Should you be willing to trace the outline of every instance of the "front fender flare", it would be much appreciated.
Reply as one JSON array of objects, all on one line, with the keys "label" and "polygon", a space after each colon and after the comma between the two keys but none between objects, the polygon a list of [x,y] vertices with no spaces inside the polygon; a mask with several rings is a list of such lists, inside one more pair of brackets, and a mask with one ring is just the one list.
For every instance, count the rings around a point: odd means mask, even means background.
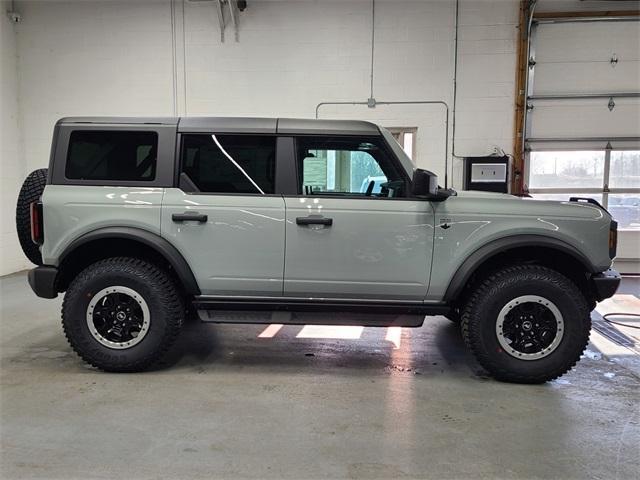
[{"label": "front fender flare", "polygon": [[583,265],[586,271],[590,273],[596,273],[600,271],[583,253],[573,246],[561,240],[551,237],[540,235],[528,234],[504,237],[494,240],[482,246],[469,255],[466,259],[458,268],[451,280],[445,294],[444,300],[448,302],[457,298],[475,271],[486,261],[495,255],[515,248],[524,247],[544,247],[553,249],[569,255]]}]

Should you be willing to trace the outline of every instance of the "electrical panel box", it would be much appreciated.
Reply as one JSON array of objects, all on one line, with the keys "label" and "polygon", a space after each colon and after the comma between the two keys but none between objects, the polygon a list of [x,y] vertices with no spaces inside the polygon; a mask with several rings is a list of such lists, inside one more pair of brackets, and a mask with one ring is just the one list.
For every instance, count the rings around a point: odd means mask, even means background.
[{"label": "electrical panel box", "polygon": [[500,157],[496,156],[491,156],[487,157],[466,157],[464,160],[464,190],[471,190],[495,192],[508,193],[509,187],[509,157],[505,156]]}]

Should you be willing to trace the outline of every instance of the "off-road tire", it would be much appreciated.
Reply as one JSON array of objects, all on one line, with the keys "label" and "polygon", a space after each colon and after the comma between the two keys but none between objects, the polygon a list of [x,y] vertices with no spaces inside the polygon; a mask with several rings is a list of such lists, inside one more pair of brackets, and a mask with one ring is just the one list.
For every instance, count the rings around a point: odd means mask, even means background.
[{"label": "off-road tire", "polygon": [[[175,341],[183,325],[185,308],[184,303],[172,278],[165,272],[153,264],[135,258],[115,257],[99,261],[87,267],[72,281],[65,295],[62,307],[62,324],[64,332],[73,350],[87,363],[102,370],[110,372],[133,372],[145,370],[158,361]],[[87,310],[93,296],[106,287],[122,286],[132,289],[142,297],[148,306],[150,317],[149,329],[140,342],[126,349],[113,349],[102,344],[90,333],[87,321]]]},{"label": "off-road tire", "polygon": [[41,253],[38,246],[32,241],[31,232],[30,203],[38,201],[44,190],[46,184],[48,168],[36,170],[29,174],[23,183],[20,191],[18,197],[16,209],[16,229],[21,247],[26,257],[34,264],[39,265],[43,264]]},{"label": "off-road tire", "polygon": [[[588,303],[580,291],[573,282],[561,274],[549,268],[533,265],[508,266],[488,276],[476,285],[462,311],[461,326],[463,339],[480,364],[495,378],[502,381],[521,383],[542,383],[559,377],[571,369],[576,364],[588,343],[591,325]],[[551,300],[562,314],[564,325],[564,333],[558,346],[545,357],[533,360],[522,360],[511,355],[500,346],[496,332],[496,324],[500,310],[509,302],[522,295],[538,295]]]}]

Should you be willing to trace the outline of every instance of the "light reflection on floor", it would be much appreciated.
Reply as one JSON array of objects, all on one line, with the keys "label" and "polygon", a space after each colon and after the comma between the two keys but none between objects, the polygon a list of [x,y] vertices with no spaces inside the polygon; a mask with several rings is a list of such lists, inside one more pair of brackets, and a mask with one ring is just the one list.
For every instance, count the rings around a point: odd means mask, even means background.
[{"label": "light reflection on floor", "polygon": [[388,327],[385,339],[390,342],[394,345],[394,349],[400,349],[402,332],[402,327]]},{"label": "light reflection on floor", "polygon": [[[349,342],[360,341],[370,341],[374,338],[388,342],[390,350],[386,370],[395,374],[388,376],[387,385],[381,392],[380,402],[384,405],[384,410],[380,420],[382,424],[382,435],[379,439],[382,447],[381,462],[393,462],[393,455],[387,456],[385,452],[390,451],[396,446],[404,443],[415,444],[416,434],[415,430],[416,386],[415,382],[409,381],[407,376],[401,373],[415,372],[412,348],[412,329],[404,329],[398,326],[366,329],[362,326],[324,325],[298,325],[299,330],[295,335],[295,339],[334,340],[345,340]],[[258,338],[290,337],[295,330],[287,332],[283,331],[283,324],[269,324],[258,334]],[[376,330],[375,338],[371,335]]]},{"label": "light reflection on floor", "polygon": [[275,336],[280,330],[283,326],[283,324],[270,324],[257,336],[260,338],[271,338]]},{"label": "light reflection on floor", "polygon": [[323,339],[345,339],[352,340],[359,339],[364,331],[364,327],[360,326],[336,326],[314,325],[305,325],[296,336],[298,338]]},{"label": "light reflection on floor", "polygon": [[[295,338],[312,339],[333,339],[356,340],[361,339],[364,331],[364,326],[342,326],[320,325],[304,325]],[[385,340],[393,344],[394,351],[401,348],[402,334],[402,327],[387,327],[386,330]],[[283,324],[271,324],[259,333],[258,338],[274,338],[283,327]]]}]

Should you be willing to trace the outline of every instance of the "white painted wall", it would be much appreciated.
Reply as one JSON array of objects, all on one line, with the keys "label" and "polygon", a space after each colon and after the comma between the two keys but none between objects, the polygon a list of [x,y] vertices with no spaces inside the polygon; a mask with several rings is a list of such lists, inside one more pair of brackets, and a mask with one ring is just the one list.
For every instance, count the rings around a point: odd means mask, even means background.
[{"label": "white painted wall", "polygon": [[16,36],[14,25],[4,13],[9,8],[9,2],[1,1],[0,10],[2,14],[0,18],[0,253],[0,276],[25,268],[28,262],[20,249],[15,231],[15,203],[20,186],[25,174],[25,170],[19,156],[18,88]]},{"label": "white painted wall", "polygon": [[[211,2],[149,1],[17,2],[24,20],[17,26],[18,69],[20,80],[20,120],[24,134],[21,146],[24,169],[29,171],[47,165],[53,125],[59,117],[74,115],[230,115],[314,117],[316,104],[325,101],[365,101],[370,96],[371,24],[371,0],[250,0],[247,10],[240,14],[240,42],[234,41],[231,27],[226,30],[226,41],[221,43],[217,14]],[[461,0],[459,18],[458,98],[455,149],[457,155],[485,155],[497,148],[512,153],[514,108],[515,42],[517,34],[518,0]],[[374,70],[374,97],[380,101],[403,100],[442,100],[453,106],[455,1],[451,0],[376,0]],[[372,119],[388,126],[418,127],[416,155],[420,166],[444,176],[445,116],[442,106],[380,106],[374,110],[363,107],[322,108],[320,117]],[[460,161],[454,163],[454,185],[461,186]],[[450,127],[447,151],[453,151]],[[3,249],[3,257],[20,253]]]}]

